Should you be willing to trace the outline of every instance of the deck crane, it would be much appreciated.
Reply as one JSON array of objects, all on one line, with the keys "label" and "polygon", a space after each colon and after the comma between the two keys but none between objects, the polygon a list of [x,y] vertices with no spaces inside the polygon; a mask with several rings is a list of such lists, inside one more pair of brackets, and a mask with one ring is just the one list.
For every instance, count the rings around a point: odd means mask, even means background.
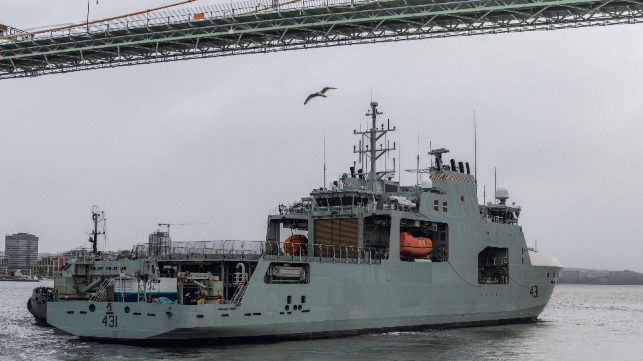
[{"label": "deck crane", "polygon": [[176,224],[162,223],[158,223],[158,226],[167,226],[167,230],[168,236],[169,238],[170,232],[170,226],[173,225],[206,225],[206,223],[186,223]]}]

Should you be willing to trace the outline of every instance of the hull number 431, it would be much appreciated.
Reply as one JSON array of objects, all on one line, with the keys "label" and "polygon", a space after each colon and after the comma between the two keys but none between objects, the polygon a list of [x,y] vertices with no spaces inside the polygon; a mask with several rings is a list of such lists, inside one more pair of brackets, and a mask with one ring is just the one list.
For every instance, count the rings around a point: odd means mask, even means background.
[{"label": "hull number 431", "polygon": [[102,322],[105,326],[106,327],[117,327],[117,316],[116,316],[110,315],[112,316],[105,316]]}]

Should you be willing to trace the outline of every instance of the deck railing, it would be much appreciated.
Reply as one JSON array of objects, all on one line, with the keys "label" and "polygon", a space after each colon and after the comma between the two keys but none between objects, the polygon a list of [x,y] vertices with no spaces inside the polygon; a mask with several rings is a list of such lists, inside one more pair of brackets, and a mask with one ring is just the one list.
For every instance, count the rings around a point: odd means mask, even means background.
[{"label": "deck railing", "polygon": [[319,244],[309,248],[309,244],[297,244],[276,242],[225,240],[218,241],[180,242],[172,242],[171,252],[164,254],[151,254],[149,244],[135,245],[132,250],[132,255],[139,258],[153,256],[159,259],[232,259],[257,258],[263,255],[265,259],[291,261],[372,264],[388,259],[388,250],[375,247],[363,247],[339,245],[327,245]]},{"label": "deck railing", "polygon": [[299,244],[270,242],[266,242],[266,251],[264,255],[266,259],[286,261],[346,263],[367,264],[379,264],[384,260],[388,259],[388,251],[382,248],[370,247],[362,247],[338,245],[332,245],[316,244],[311,247],[307,244]]},{"label": "deck railing", "polygon": [[329,0],[265,1],[251,0],[242,2],[226,4],[218,4],[193,8],[179,8],[164,10],[158,10],[132,15],[88,22],[79,22],[75,25],[57,26],[46,26],[24,31],[5,32],[0,34],[0,44],[8,42],[33,41],[38,39],[77,35],[89,33],[103,33],[107,34],[111,31],[136,28],[148,28],[159,25],[167,25],[179,23],[187,23],[250,15],[260,15],[268,13],[277,13],[289,10],[324,9],[336,6],[351,6],[357,4],[379,4],[379,2],[371,0]]},{"label": "deck railing", "polygon": [[214,241],[176,242],[172,242],[168,252],[161,254],[151,254],[149,244],[141,244],[133,246],[132,255],[139,257],[144,257],[155,256],[161,259],[170,259],[187,258],[194,259],[217,258],[236,258],[241,259],[253,256],[258,256],[264,253],[264,241],[232,240],[217,240]]}]

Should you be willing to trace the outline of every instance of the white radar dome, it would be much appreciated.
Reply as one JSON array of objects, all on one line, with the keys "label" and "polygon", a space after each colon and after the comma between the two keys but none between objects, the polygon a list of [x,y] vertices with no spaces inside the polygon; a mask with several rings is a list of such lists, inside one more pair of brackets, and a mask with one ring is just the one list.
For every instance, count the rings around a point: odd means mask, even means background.
[{"label": "white radar dome", "polygon": [[386,170],[386,174],[385,178],[388,178],[389,180],[395,177],[396,173],[394,168],[390,167],[387,167]]},{"label": "white radar dome", "polygon": [[500,202],[500,203],[504,204],[507,199],[509,198],[509,194],[508,190],[504,187],[498,187],[496,191],[496,200],[497,198]]},{"label": "white radar dome", "polygon": [[427,190],[431,188],[432,188],[432,180],[429,178],[423,178],[421,181],[421,187],[423,190]]}]

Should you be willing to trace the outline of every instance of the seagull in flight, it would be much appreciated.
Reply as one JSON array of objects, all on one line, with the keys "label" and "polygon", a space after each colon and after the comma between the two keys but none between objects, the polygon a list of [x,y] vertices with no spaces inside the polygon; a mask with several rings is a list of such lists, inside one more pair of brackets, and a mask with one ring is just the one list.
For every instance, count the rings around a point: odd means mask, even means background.
[{"label": "seagull in flight", "polygon": [[325,94],[325,92],[331,89],[336,89],[338,88],[330,87],[324,87],[321,91],[311,94],[308,96],[304,103],[304,105],[308,103],[312,98],[320,96],[323,97],[327,97]]}]

